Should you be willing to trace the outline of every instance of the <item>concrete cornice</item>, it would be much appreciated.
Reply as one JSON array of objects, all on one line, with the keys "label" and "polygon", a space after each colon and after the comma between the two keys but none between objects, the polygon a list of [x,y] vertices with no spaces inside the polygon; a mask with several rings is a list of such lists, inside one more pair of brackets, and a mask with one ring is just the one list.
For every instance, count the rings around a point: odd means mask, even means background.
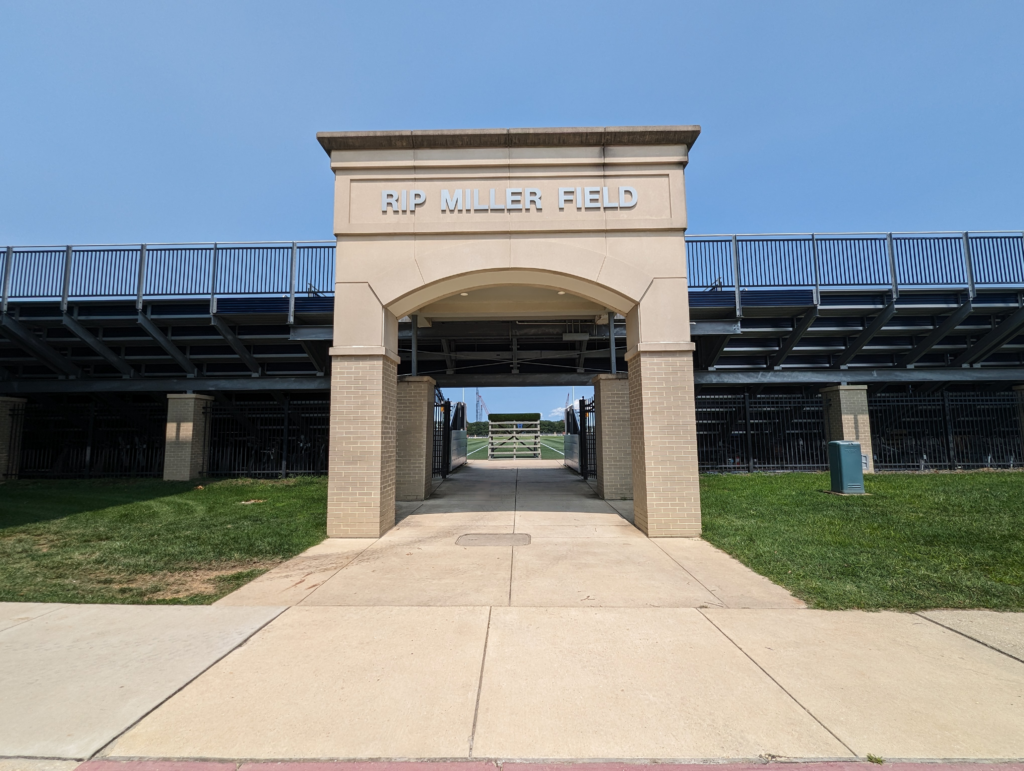
[{"label": "concrete cornice", "polygon": [[569,147],[679,145],[692,146],[701,132],[700,125],[677,126],[562,128],[465,129],[445,130],[322,132],[317,133],[317,139],[329,156],[332,151],[432,149],[461,149],[519,147]]}]

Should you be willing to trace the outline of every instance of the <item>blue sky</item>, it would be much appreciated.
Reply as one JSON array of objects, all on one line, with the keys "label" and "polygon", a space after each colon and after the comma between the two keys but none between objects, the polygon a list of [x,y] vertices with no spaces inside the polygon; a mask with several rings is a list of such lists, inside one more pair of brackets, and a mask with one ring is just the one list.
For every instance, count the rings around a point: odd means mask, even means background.
[{"label": "blue sky", "polygon": [[[1024,228],[1024,61],[1021,51],[1024,3],[1012,2],[605,2],[426,3],[393,2],[69,2],[0,0],[0,244],[330,238],[331,174],[314,134],[319,130],[537,126],[701,124],[702,135],[690,155],[687,179],[691,233],[999,229]],[[566,400],[561,388],[484,396],[492,408],[550,410]]]}]

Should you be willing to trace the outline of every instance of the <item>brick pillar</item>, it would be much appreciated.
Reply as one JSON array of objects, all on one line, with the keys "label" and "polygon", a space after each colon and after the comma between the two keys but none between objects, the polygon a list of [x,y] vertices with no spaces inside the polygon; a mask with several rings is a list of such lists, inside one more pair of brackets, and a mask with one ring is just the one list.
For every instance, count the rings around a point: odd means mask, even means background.
[{"label": "brick pillar", "polygon": [[862,454],[867,456],[867,473],[874,473],[872,444],[866,385],[839,385],[825,388],[820,391],[824,400],[826,441],[856,441],[860,443]]},{"label": "brick pillar", "polygon": [[695,537],[701,534],[701,517],[696,432],[692,343],[677,343],[660,350],[658,344],[632,352],[629,362],[629,406],[635,526],[650,537]]},{"label": "brick pillar", "polygon": [[206,471],[209,447],[208,425],[206,411],[206,407],[213,397],[199,394],[168,394],[168,410],[163,479],[169,481],[186,481],[198,478]]},{"label": "brick pillar", "polygon": [[616,500],[633,498],[632,461],[630,445],[630,403],[628,374],[600,374],[591,381],[594,387],[596,418],[595,438],[597,494],[600,498]]},{"label": "brick pillar", "polygon": [[380,537],[395,524],[397,361],[381,349],[382,354],[364,355],[332,355],[331,380],[331,414],[327,525],[328,537]]},{"label": "brick pillar", "polygon": [[0,396],[0,480],[18,478],[23,422],[21,413],[16,411],[19,405],[24,405],[27,400],[23,398]]},{"label": "brick pillar", "polygon": [[433,378],[425,376],[407,376],[398,381],[397,394],[396,499],[404,501],[423,500],[430,496],[432,476],[435,387],[436,382]]}]

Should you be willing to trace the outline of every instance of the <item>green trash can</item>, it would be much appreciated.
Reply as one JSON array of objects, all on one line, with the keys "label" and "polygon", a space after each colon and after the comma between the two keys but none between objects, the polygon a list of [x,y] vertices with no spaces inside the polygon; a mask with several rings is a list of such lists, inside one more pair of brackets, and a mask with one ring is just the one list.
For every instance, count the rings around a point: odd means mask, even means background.
[{"label": "green trash can", "polygon": [[830,441],[828,445],[828,457],[831,480],[831,492],[855,495],[865,493],[863,476],[861,447],[859,442],[847,441]]}]

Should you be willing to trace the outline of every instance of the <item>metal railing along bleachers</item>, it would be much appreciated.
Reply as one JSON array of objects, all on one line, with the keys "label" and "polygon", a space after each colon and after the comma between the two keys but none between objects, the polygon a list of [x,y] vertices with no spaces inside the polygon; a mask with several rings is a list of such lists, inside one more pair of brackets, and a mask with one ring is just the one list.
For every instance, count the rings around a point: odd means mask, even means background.
[{"label": "metal railing along bleachers", "polygon": [[[1024,232],[695,235],[686,238],[689,285],[694,289],[720,290],[798,289],[833,290],[1019,288],[1024,282]],[[245,243],[11,247],[2,250],[3,300],[29,301],[120,299],[165,299],[228,296],[284,296],[311,293],[327,296],[334,294],[334,241]]]},{"label": "metal railing along bleachers", "polygon": [[938,233],[693,235],[686,238],[689,287],[696,289],[737,290],[798,288],[816,290],[867,290],[932,289],[1019,288],[1024,282],[1024,232],[944,232]]},{"label": "metal railing along bleachers", "polygon": [[49,247],[8,247],[2,251],[2,298],[4,312],[11,300],[22,302],[61,302],[65,307],[69,301],[135,299],[140,306],[144,300],[200,298],[235,297],[291,297],[302,295],[332,296],[334,288],[335,241],[309,242],[117,245]]}]

